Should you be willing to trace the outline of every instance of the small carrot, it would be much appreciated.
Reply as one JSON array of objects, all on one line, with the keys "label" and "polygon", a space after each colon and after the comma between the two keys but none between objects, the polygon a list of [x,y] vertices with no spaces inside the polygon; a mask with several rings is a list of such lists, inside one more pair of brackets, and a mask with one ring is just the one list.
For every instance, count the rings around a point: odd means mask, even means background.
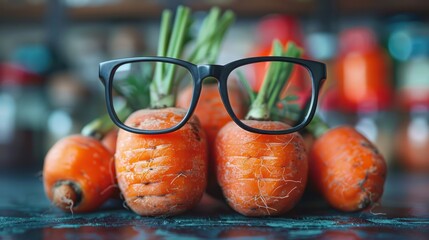
[{"label": "small carrot", "polygon": [[[303,139],[299,133],[295,133],[283,135],[268,135],[252,133],[244,130],[231,122],[221,129],[215,140],[215,148],[217,178],[228,203],[232,208],[243,215],[250,216],[280,215],[292,209],[302,196],[306,185],[308,168],[307,156]],[[285,122],[271,121],[269,108],[274,109],[284,87],[292,69],[292,64],[280,66],[276,64],[276,70],[285,71],[280,74],[269,69],[262,87],[252,104],[243,123],[251,127],[267,130],[277,130],[291,128]],[[301,52],[293,43],[288,43],[286,52],[278,41],[274,43],[275,55],[298,57]],[[273,99],[271,107],[265,96]],[[274,77],[284,74],[284,78]],[[272,92],[266,90],[270,88]],[[271,88],[267,85],[274,86]]]},{"label": "small carrot", "polygon": [[[43,180],[45,192],[49,200],[62,210],[74,212],[87,212],[95,210],[103,204],[108,199],[114,196],[118,193],[115,175],[114,161],[113,152],[106,148],[100,140],[108,132],[115,127],[108,115],[104,115],[87,124],[82,130],[80,134],[71,135],[61,139],[52,146],[45,157],[43,169]],[[118,113],[120,118],[128,114],[129,111],[124,105]]]},{"label": "small carrot", "polygon": [[[175,132],[159,135],[143,135],[135,134],[119,129],[116,156],[116,169],[119,186],[127,204],[134,212],[144,216],[175,215],[186,211],[196,206],[204,193],[206,185],[207,162],[206,139],[197,118],[192,117],[186,125]],[[186,112],[178,108],[166,108],[153,110],[149,109],[136,111],[126,120],[125,124],[144,126],[144,129],[155,129],[160,126],[169,126],[177,124],[183,117]]]},{"label": "small carrot", "polygon": [[108,199],[112,196],[115,184],[114,163],[113,154],[106,149],[97,139],[79,134],[65,137],[59,141],[50,149],[45,158],[43,170],[43,179],[45,192],[47,196],[56,206],[65,211],[78,212],[86,212],[94,210],[102,205]]},{"label": "small carrot", "polygon": [[354,128],[347,126],[342,126],[330,129],[323,125],[318,117],[315,117],[308,127],[315,135],[316,139],[310,150],[310,179],[331,206],[336,209],[343,211],[356,211],[364,209],[372,205],[380,199],[383,193],[383,188],[386,176],[386,164],[383,157],[374,145]]}]

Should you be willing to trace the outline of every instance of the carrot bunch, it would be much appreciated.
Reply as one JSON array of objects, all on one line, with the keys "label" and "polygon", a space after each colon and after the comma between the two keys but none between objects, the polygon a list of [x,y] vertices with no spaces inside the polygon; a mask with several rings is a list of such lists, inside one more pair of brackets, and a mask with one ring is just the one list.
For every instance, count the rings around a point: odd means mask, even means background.
[{"label": "carrot bunch", "polygon": [[[302,196],[307,182],[308,162],[303,139],[299,133],[279,135],[268,135],[249,132],[242,129],[231,121],[221,129],[215,140],[215,149],[217,178],[228,203],[235,211],[247,216],[281,215],[294,207]],[[271,113],[280,99],[281,91],[292,70],[293,65],[286,63],[271,63],[262,87],[251,104],[245,120],[241,120],[248,126],[266,130],[280,130],[290,128],[286,123],[272,120]],[[274,55],[280,56],[299,57],[302,51],[291,42],[284,47],[277,41],[273,44]],[[278,77],[278,69],[283,77]]]},{"label": "carrot bunch", "polygon": [[[64,210],[78,212],[93,211],[115,194],[112,186],[118,185],[126,203],[133,211],[143,216],[175,215],[193,208],[199,201],[206,188],[207,180],[207,144],[206,135],[197,117],[193,116],[184,127],[172,133],[156,135],[143,135],[135,134],[113,127],[112,123],[104,118],[94,121],[83,129],[81,134],[67,137],[53,146],[46,156],[44,170],[44,183],[47,196],[55,204]],[[183,109],[176,106],[176,91],[181,83],[169,67],[158,63],[150,79],[142,79],[128,78],[120,84],[113,86],[115,93],[126,101],[124,117],[120,117],[126,125],[139,126],[147,130],[165,129],[178,124],[187,112]],[[234,14],[227,10],[222,16],[219,8],[212,8],[204,21],[193,49],[187,60],[195,63],[202,62],[212,63],[216,60],[224,34],[234,19]],[[162,16],[159,44],[157,55],[174,58],[183,58],[184,47],[190,41],[191,11],[188,7],[179,6],[174,19],[171,11],[165,10]]]},{"label": "carrot bunch", "polygon": [[[355,211],[365,209],[381,198],[386,172],[386,166],[383,158],[372,143],[352,128],[346,126],[330,129],[316,116],[306,129],[316,137],[308,155],[302,135],[298,132],[280,135],[257,134],[241,129],[231,121],[222,104],[216,84],[209,83],[203,86],[201,97],[194,114],[182,128],[171,133],[146,135],[133,133],[114,127],[112,122],[105,116],[87,125],[82,132],[60,140],[47,152],[43,173],[46,196],[57,206],[65,211],[80,212],[93,211],[118,192],[115,186],[119,186],[125,202],[133,211],[142,216],[168,216],[180,214],[194,208],[200,201],[205,191],[215,194],[217,183],[229,205],[238,212],[247,216],[280,215],[289,211],[298,203],[310,179],[332,207],[344,211]],[[147,78],[137,82],[132,79],[123,86],[114,86],[116,94],[121,95],[128,102],[117,114],[126,126],[148,130],[167,129],[178,124],[185,117],[193,92],[191,88],[186,88],[180,78],[173,73],[174,66],[158,62]],[[286,99],[284,90],[293,72],[293,64],[281,62],[269,64],[260,90],[256,94],[244,79],[238,76],[238,80],[248,92],[250,103],[245,103],[238,85],[230,84],[228,96],[236,116],[247,126],[264,130],[282,130],[290,128],[285,119],[295,120],[294,107],[287,111],[280,109]],[[214,63],[217,59],[222,39],[235,16],[228,10],[222,15],[218,8],[212,8],[203,22],[193,49],[187,60],[196,63]],[[157,55],[174,58],[184,58],[185,46],[189,41],[192,18],[190,8],[179,6],[174,19],[171,11],[165,10],[162,15],[159,44]],[[299,57],[303,51],[290,41],[285,46],[274,40],[272,54],[276,56]],[[131,111],[129,106],[139,106]]]}]

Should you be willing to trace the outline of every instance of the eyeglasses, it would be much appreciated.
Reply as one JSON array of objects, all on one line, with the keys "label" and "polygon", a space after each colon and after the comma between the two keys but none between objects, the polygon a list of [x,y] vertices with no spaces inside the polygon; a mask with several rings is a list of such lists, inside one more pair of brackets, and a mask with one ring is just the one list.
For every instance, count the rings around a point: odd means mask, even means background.
[{"label": "eyeglasses", "polygon": [[[156,134],[173,132],[181,128],[189,119],[194,112],[203,87],[203,81],[207,79],[217,80],[220,96],[227,112],[236,124],[247,131],[263,134],[286,134],[301,130],[309,123],[315,114],[319,90],[323,81],[326,77],[326,68],[324,64],[319,62],[295,58],[271,56],[247,58],[231,62],[225,65],[196,65],[183,60],[164,57],[143,57],[119,59],[100,63],[99,70],[100,79],[105,87],[105,96],[108,112],[113,122],[119,127],[129,132],[141,134]],[[129,105],[132,111],[138,110],[149,107],[150,90],[149,86],[157,65],[162,64],[165,69],[170,69],[174,80],[173,96],[177,102],[184,95],[184,91],[191,91],[192,97],[185,101],[186,113],[176,124],[165,129],[153,130],[127,125],[118,117],[118,110],[113,101],[114,96],[131,95],[133,100]],[[284,127],[274,130],[269,130],[257,127],[249,121],[243,120],[250,104],[255,97],[251,90],[258,90],[262,81],[267,67],[279,63],[284,67],[289,63],[292,68],[287,84],[279,91],[279,96],[272,108],[269,110],[270,120],[285,122]],[[271,96],[266,96],[268,102]],[[232,101],[238,98],[239,101]]]}]

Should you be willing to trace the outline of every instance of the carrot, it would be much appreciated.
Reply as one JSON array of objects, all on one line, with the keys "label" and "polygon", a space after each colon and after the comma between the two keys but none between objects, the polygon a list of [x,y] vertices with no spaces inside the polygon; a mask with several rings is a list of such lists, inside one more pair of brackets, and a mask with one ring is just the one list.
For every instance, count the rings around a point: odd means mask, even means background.
[{"label": "carrot", "polygon": [[[221,129],[215,140],[215,148],[217,178],[228,203],[232,208],[243,215],[252,216],[281,215],[294,207],[303,194],[307,180],[308,165],[304,142],[299,133],[295,133],[284,135],[267,135],[248,132],[240,128],[231,121]],[[281,91],[292,70],[292,64],[285,64],[281,66],[274,64],[281,73],[268,70],[263,85],[252,103],[245,120],[242,121],[247,125],[258,129],[273,130],[285,129],[290,127],[286,123],[270,120],[270,112],[275,109],[276,104],[280,97]],[[273,47],[276,55],[299,57],[301,51],[292,43],[288,43],[286,52],[279,42],[275,41]],[[281,79],[275,76],[284,75]]]},{"label": "carrot", "polygon": [[[144,216],[175,215],[188,210],[196,206],[201,198],[206,186],[207,158],[205,135],[200,126],[197,118],[194,117],[182,128],[174,132],[160,135],[141,135],[119,130],[116,157],[116,169],[119,186],[127,204],[134,212]],[[185,111],[178,108],[165,108],[163,109],[148,109],[135,112],[126,120],[126,124],[138,124],[147,127],[144,129],[155,129],[160,125],[170,126],[176,124],[183,118]],[[158,125],[153,124],[155,118]]]},{"label": "carrot", "polygon": [[[280,215],[292,209],[301,197],[307,182],[308,161],[302,137],[297,133],[282,135],[267,135],[251,133],[240,128],[231,121],[219,133],[216,139],[216,159],[218,180],[227,201],[233,209],[242,214],[248,216]],[[259,121],[247,120],[246,125],[267,130],[285,129],[285,124],[280,122]]]},{"label": "carrot", "polygon": [[[127,205],[136,213],[145,216],[162,216],[177,215],[195,207],[201,199],[207,184],[207,142],[205,133],[197,117],[193,115],[190,120],[179,130],[167,134],[149,135],[134,134],[121,129],[118,133],[117,146],[115,157],[115,164],[117,173],[118,183]],[[186,110],[176,107],[176,98],[180,83],[176,77],[162,64],[157,64],[150,82],[150,106],[136,111],[127,118],[125,125],[148,130],[166,129],[176,125],[184,118]],[[190,9],[180,6],[171,30],[170,25],[171,13],[167,10],[163,12],[158,51],[158,56],[177,58],[181,56],[185,42],[185,37],[189,36],[190,23]],[[218,44],[213,44],[213,41],[221,41],[213,35],[209,37],[198,40],[195,49],[189,58],[197,61],[213,57],[216,53]],[[219,14],[217,7],[213,13]],[[216,18],[209,14],[208,18]]]},{"label": "carrot", "polygon": [[[61,139],[51,147],[45,157],[43,169],[43,180],[45,192],[49,200],[55,205],[65,211],[78,212],[87,212],[95,210],[101,206],[106,200],[117,194],[113,152],[106,148],[99,139],[103,138],[106,134],[114,128],[113,122],[109,119],[108,115],[104,115],[87,124],[82,130],[80,134],[75,134]],[[118,117],[122,119],[130,111],[123,105],[118,112]]]},{"label": "carrot", "polygon": [[371,206],[381,198],[387,170],[385,161],[383,157],[374,145],[354,128],[347,126],[342,126],[330,129],[329,130],[316,115],[308,127],[315,135],[316,139],[310,150],[310,178],[318,190],[333,208],[343,211],[355,211],[362,210]]},{"label": "carrot", "polygon": [[56,206],[65,211],[78,212],[85,212],[92,211],[99,207],[108,199],[112,196],[114,188],[111,187],[115,184],[113,155],[97,139],[82,135],[73,135],[62,139],[55,144],[48,152],[45,158],[43,170],[43,179],[45,192],[47,196]]}]

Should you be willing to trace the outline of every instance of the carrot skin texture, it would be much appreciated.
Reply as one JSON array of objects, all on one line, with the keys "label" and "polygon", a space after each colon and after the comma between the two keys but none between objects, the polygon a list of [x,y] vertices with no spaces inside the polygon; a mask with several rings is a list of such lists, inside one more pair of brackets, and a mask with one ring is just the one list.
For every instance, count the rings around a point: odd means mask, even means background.
[{"label": "carrot skin texture", "polygon": [[[294,207],[302,196],[306,185],[308,174],[308,166],[307,155],[302,137],[297,133],[282,135],[268,135],[251,133],[240,128],[235,123],[230,122],[221,129],[216,139],[216,150],[217,178],[229,205],[238,212],[247,216],[281,215]],[[279,122],[245,120],[247,125],[265,129],[284,129],[286,124]]]},{"label": "carrot skin texture", "polygon": [[[205,134],[202,130],[196,117],[192,117],[185,126],[174,132],[166,134],[150,135],[135,134],[119,129],[115,163],[119,186],[127,204],[133,211],[142,216],[167,216],[180,214],[196,206],[202,197],[207,181],[207,146]],[[165,109],[142,110],[136,111],[127,118],[125,125],[142,126],[146,129],[155,129],[161,126],[172,126],[181,120],[185,114],[185,110],[177,108],[163,108]]]},{"label": "carrot skin texture", "polygon": [[[208,180],[207,193],[216,198],[222,198],[222,194],[216,179],[215,160],[214,155],[215,149],[214,145],[217,134],[224,125],[231,121],[231,119],[224,106],[218,90],[218,84],[204,84],[202,90],[199,100],[194,113],[198,118],[207,136],[207,142],[209,154],[208,163]],[[241,93],[238,88],[230,88],[229,100],[238,118],[243,118],[245,114],[245,106],[244,106]],[[176,105],[183,108],[188,108],[192,99],[193,87],[188,87],[181,92],[178,98]]]},{"label": "carrot skin texture", "polygon": [[[113,154],[108,151],[99,141],[93,138],[81,135],[72,135],[58,141],[48,152],[45,158],[43,170],[43,180],[45,193],[50,200],[60,208],[65,211],[82,212],[87,212],[95,210],[113,195],[115,182],[114,177],[114,161]],[[58,202],[61,198],[61,192],[60,185],[70,183],[77,188],[77,192],[72,194],[79,194],[78,202],[73,202],[72,206],[63,202]],[[71,193],[64,192],[68,195]]]},{"label": "carrot skin texture", "polygon": [[327,201],[332,207],[339,210],[348,212],[361,210],[370,206],[382,197],[387,168],[383,157],[372,143],[352,127],[345,126],[341,126],[329,130],[315,141],[310,151],[310,178]]}]

